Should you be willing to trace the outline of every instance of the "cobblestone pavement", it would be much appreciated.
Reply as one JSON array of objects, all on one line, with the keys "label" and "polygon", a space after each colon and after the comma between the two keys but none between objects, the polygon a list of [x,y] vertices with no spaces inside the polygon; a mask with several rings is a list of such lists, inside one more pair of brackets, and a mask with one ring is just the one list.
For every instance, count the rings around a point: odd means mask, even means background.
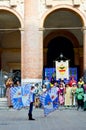
[{"label": "cobblestone pavement", "polygon": [[8,109],[0,110],[0,130],[86,130],[86,111],[78,111],[75,109],[60,109],[55,111],[51,113],[46,117],[44,117],[43,112],[43,110],[38,108],[33,110],[33,115],[36,120],[34,121],[29,121],[27,115],[28,111],[27,107],[26,109],[16,110],[12,109]]}]

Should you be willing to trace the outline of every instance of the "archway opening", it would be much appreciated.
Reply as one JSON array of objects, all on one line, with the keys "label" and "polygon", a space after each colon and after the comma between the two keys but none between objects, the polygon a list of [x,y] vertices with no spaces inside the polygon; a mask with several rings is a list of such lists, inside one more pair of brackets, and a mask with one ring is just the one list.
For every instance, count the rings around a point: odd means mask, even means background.
[{"label": "archway opening", "polygon": [[45,30],[43,32],[44,44],[43,42],[44,49],[43,53],[44,59],[44,68],[47,67],[55,67],[55,63],[54,61],[60,56],[61,52],[64,56],[65,57],[70,60],[69,65],[69,67],[74,67],[78,68],[78,77],[81,77],[83,73],[83,62],[80,61],[83,61],[83,31],[82,33],[81,29],[84,25],[83,21],[83,17],[82,19],[79,14],[72,10],[68,8],[63,8],[65,7],[60,8],[56,7],[58,8],[50,12],[47,16],[44,21],[44,25],[43,26]]},{"label": "archway opening", "polygon": [[21,29],[21,25],[20,21],[16,15],[9,11],[8,10],[0,9],[0,84],[2,84],[3,85],[6,80],[7,77],[12,77],[13,79],[15,75],[14,72],[19,71],[20,74],[21,68],[21,33],[19,29],[20,27]]},{"label": "archway opening", "polygon": [[47,66],[50,67],[54,67],[55,61],[55,59],[56,61],[62,52],[64,58],[68,59],[70,62],[69,61],[70,65],[70,66],[74,66],[74,53],[73,46],[70,40],[64,37],[60,36],[58,37],[57,37],[51,40],[48,45],[47,60]]}]

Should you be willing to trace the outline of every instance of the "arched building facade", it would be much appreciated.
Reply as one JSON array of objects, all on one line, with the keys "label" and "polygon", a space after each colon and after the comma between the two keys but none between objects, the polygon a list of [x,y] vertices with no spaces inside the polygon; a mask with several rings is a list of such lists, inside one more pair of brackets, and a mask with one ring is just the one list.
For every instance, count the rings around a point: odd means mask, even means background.
[{"label": "arched building facade", "polygon": [[5,75],[11,74],[10,75],[10,76],[16,71],[20,71],[21,69],[21,59],[22,47],[21,49],[22,41],[22,33],[24,26],[23,17],[21,17],[21,16],[17,11],[10,7],[6,6],[0,6],[0,85],[2,86],[3,82],[4,84],[5,79]]},{"label": "arched building facade", "polygon": [[51,67],[53,66],[53,62],[60,54],[61,53],[70,60],[70,66],[74,67],[75,66],[79,68],[79,76],[82,76],[84,71],[86,70],[86,16],[86,9],[85,11],[86,0],[79,0],[78,2],[75,0],[62,0],[62,5],[60,1],[61,0],[53,1],[55,0],[48,1],[50,0],[35,0],[37,1],[31,0],[8,0],[8,2],[3,1],[3,6],[0,2],[0,69],[7,72],[19,70],[21,71],[21,80],[22,84],[24,84],[28,82],[42,82],[43,74],[43,68],[46,67]]},{"label": "arched building facade", "polygon": [[[80,75],[78,76],[82,76],[83,75],[83,71],[86,70],[85,64],[86,60],[85,55],[85,31],[86,21],[84,13],[81,11],[69,5],[58,5],[54,7],[51,10],[47,11],[43,17],[43,18],[40,29],[41,28],[43,28],[43,38],[44,62],[44,66],[51,67],[53,66],[53,61],[58,58],[61,52],[62,52],[65,57],[67,57],[67,59],[70,59],[70,66],[77,66],[79,69]],[[53,45],[49,45],[50,44],[51,44]],[[49,47],[51,46],[51,48]]]}]

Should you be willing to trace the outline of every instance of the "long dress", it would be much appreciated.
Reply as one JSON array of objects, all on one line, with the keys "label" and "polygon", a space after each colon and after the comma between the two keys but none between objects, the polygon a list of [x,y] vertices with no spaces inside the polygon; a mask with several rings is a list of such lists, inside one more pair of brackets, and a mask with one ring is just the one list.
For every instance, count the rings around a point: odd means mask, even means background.
[{"label": "long dress", "polygon": [[59,88],[58,92],[59,96],[59,103],[60,105],[64,105],[64,88]]},{"label": "long dress", "polygon": [[10,87],[7,87],[6,92],[7,101],[8,107],[12,107],[12,105],[10,93]]},{"label": "long dress", "polygon": [[74,85],[71,89],[72,102],[72,106],[76,106],[76,103],[75,94],[77,87],[75,86]]},{"label": "long dress", "polygon": [[11,93],[10,89],[13,85],[13,82],[11,78],[8,78],[7,82],[6,83],[6,94],[8,107],[12,107],[11,96],[10,91]]},{"label": "long dress", "polygon": [[71,87],[66,87],[65,98],[65,106],[71,106]]}]

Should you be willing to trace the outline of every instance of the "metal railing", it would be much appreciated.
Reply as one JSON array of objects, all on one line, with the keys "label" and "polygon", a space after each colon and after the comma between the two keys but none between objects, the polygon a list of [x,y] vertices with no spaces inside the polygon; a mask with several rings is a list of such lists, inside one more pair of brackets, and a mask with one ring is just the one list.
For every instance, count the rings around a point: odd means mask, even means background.
[{"label": "metal railing", "polygon": [[6,97],[5,96],[6,92],[6,88],[4,86],[0,85],[0,98]]},{"label": "metal railing", "polygon": [[0,73],[0,98],[5,97],[6,88],[5,85],[5,76],[1,70]]},{"label": "metal railing", "polygon": [[15,73],[11,72],[8,73],[1,70],[0,73],[0,98],[1,98],[5,97],[6,93],[6,88],[5,84],[6,80],[10,77],[13,79],[14,83],[18,80],[21,82],[20,79],[21,81],[21,72],[19,71],[13,72]]}]

